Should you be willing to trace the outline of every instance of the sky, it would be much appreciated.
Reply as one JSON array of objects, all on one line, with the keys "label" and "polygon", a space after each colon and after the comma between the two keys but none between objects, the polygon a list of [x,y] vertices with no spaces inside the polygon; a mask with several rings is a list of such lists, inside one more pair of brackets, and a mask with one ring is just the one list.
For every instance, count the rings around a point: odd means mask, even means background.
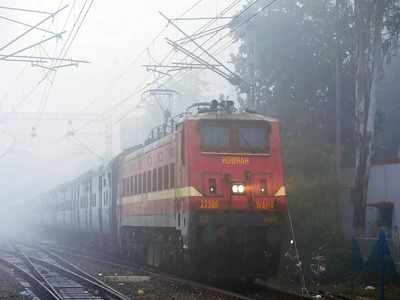
[{"label": "sky", "polygon": [[[123,117],[142,119],[147,117],[142,109],[133,109],[140,99],[141,92],[146,83],[153,81],[155,75],[144,68],[143,64],[158,63],[171,49],[164,38],[179,39],[182,35],[160,15],[160,11],[172,19],[181,16],[188,8],[195,6],[184,17],[213,17],[231,3],[237,3],[226,16],[230,16],[239,11],[246,1],[210,0],[180,0],[114,1],[96,0],[92,5],[65,57],[90,62],[58,68],[56,72],[29,63],[0,61],[0,201],[5,202],[31,199],[56,185],[76,177],[81,173],[102,163],[106,158],[106,133],[111,123],[112,154],[116,155],[120,151],[119,140],[119,120]],[[61,51],[71,32],[79,27],[74,25],[79,16],[83,17],[85,10],[80,14],[82,7],[87,9],[91,0],[2,0],[0,6],[54,12],[68,4],[65,9],[39,26],[42,31],[33,30],[17,41],[2,49],[8,43],[29,28],[22,25],[10,22],[7,18],[34,25],[46,18],[46,14],[0,9],[0,55],[8,55],[53,35],[42,30],[59,33],[65,31],[61,38],[55,38],[20,53],[18,55],[47,56],[60,57]],[[204,72],[203,76],[211,83],[206,96],[212,99],[223,93],[234,97],[234,88],[211,72]],[[207,21],[178,21],[185,32],[192,33]],[[217,54],[219,59],[229,66],[229,55],[237,50],[236,44]],[[219,20],[214,26],[225,24],[226,20]],[[151,43],[161,30],[164,30],[155,41]],[[224,36],[222,31],[215,38]],[[45,66],[61,66],[49,63]]]}]

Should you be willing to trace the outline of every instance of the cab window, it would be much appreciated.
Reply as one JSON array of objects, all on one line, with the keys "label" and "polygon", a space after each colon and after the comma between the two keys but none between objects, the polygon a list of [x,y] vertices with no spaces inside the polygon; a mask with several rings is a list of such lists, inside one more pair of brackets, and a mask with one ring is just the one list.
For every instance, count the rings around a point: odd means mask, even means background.
[{"label": "cab window", "polygon": [[201,127],[202,141],[202,143],[204,147],[228,147],[230,143],[229,141],[230,137],[230,131],[229,127],[222,126],[216,125],[206,125],[206,124]]},{"label": "cab window", "polygon": [[268,133],[265,127],[239,127],[238,129],[238,133],[239,145],[241,149],[246,149],[252,151],[266,149],[268,145]]}]

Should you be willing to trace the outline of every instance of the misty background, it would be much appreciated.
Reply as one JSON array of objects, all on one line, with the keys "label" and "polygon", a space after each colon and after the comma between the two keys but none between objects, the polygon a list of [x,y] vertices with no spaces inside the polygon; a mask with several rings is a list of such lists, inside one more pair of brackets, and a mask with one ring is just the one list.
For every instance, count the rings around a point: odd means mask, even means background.
[{"label": "misty background", "polygon": [[[61,183],[70,180],[84,172],[103,163],[106,159],[106,126],[112,126],[112,155],[116,155],[125,147],[142,142],[148,130],[162,121],[162,115],[156,104],[150,101],[138,107],[142,91],[156,78],[154,73],[146,71],[142,64],[158,64],[171,49],[164,38],[178,39],[183,36],[160,16],[159,10],[170,17],[178,17],[191,8],[184,17],[213,17],[231,2],[222,0],[210,1],[178,0],[166,1],[149,0],[145,1],[94,1],[65,56],[67,58],[91,61],[73,66],[60,68],[55,72],[23,62],[0,62],[0,199],[3,204],[29,200]],[[60,1],[40,0],[10,1],[0,2],[4,6],[52,12],[64,6],[69,6],[39,27],[57,33],[66,30],[61,39],[54,39],[19,54],[21,55],[46,56],[58,57],[70,32],[77,29],[74,25],[85,4],[87,9],[91,1],[77,0]],[[178,89],[182,96],[170,106],[174,114],[180,112],[189,104],[201,100],[210,100],[222,94],[235,98],[235,90],[230,84],[209,71],[192,71],[165,87]],[[29,28],[0,18],[0,44],[4,45]],[[39,41],[50,35],[41,31],[34,30],[2,51],[0,54],[9,54]],[[0,16],[35,25],[47,15],[19,11],[0,9]],[[186,32],[191,33],[206,21],[186,21],[179,23]],[[217,56],[229,65],[230,54],[236,50],[235,43]],[[247,1],[243,1],[231,11],[231,15],[238,12]],[[8,206],[3,206],[3,213],[9,210]],[[221,20],[214,25],[220,25],[227,21]]]}]

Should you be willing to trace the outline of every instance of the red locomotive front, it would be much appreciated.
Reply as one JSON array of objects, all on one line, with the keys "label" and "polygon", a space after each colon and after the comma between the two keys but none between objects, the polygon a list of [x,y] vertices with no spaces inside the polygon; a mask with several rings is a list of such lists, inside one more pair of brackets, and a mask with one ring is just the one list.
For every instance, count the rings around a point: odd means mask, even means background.
[{"label": "red locomotive front", "polygon": [[184,129],[188,175],[190,183],[201,195],[189,198],[189,229],[190,233],[184,241],[189,248],[197,274],[201,271],[217,276],[246,276],[250,277],[270,274],[275,272],[278,265],[284,228],[284,218],[286,209],[282,162],[278,122],[254,113],[233,113],[227,105],[221,109],[208,110],[188,118],[185,122]]},{"label": "red locomotive front", "polygon": [[118,223],[121,248],[126,254],[148,264],[210,277],[243,278],[265,277],[276,272],[279,260],[281,246],[284,236],[286,208],[278,121],[250,112],[237,112],[230,101],[197,104],[191,108],[197,108],[196,113],[186,113],[180,122],[171,121],[153,132],[146,144],[122,156],[120,163],[119,184],[120,197],[118,203]]}]

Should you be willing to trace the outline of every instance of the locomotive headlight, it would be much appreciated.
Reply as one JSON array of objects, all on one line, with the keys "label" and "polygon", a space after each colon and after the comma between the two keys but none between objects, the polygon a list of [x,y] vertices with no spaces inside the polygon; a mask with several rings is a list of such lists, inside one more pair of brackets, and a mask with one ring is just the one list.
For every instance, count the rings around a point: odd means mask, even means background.
[{"label": "locomotive headlight", "polygon": [[233,184],[232,187],[232,193],[237,194],[243,194],[245,191],[245,186],[242,184]]}]

